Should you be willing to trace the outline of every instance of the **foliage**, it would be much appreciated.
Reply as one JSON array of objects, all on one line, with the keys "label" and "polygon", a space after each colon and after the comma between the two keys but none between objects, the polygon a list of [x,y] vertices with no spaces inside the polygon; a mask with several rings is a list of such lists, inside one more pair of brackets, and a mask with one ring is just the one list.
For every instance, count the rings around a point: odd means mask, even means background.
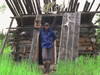
[{"label": "foliage", "polygon": [[4,3],[1,7],[0,5],[0,12],[4,13],[5,9],[6,9],[6,5]]},{"label": "foliage", "polygon": [[[98,40],[99,46],[100,44],[100,28],[98,29],[97,30]],[[98,18],[97,20],[99,20],[100,18],[100,14],[97,14]],[[100,27],[100,22],[98,22],[98,26]]]},{"label": "foliage", "polygon": [[[42,71],[38,69],[38,64],[36,63],[33,64],[33,63],[26,61],[28,60],[23,60],[23,62],[19,63],[15,62],[13,59],[12,57],[11,59],[11,49],[10,45],[9,48],[6,44],[4,51],[4,52],[1,58],[1,55],[0,58],[0,75],[42,75]],[[0,49],[2,47],[1,40],[0,41]]]},{"label": "foliage", "polygon": [[3,28],[1,33],[0,31],[0,40],[3,40],[5,36],[4,31],[3,33]]}]

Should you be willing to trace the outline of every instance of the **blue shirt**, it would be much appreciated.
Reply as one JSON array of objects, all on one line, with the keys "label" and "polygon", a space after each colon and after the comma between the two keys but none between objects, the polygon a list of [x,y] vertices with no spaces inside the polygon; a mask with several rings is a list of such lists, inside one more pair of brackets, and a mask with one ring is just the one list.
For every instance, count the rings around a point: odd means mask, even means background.
[{"label": "blue shirt", "polygon": [[[49,48],[53,47],[52,41],[53,42],[54,42],[56,38],[55,32],[50,28],[49,28],[48,32],[44,30],[46,29],[44,28],[40,30],[40,32],[41,44],[42,48]],[[52,40],[52,38],[53,38],[53,39]]]}]

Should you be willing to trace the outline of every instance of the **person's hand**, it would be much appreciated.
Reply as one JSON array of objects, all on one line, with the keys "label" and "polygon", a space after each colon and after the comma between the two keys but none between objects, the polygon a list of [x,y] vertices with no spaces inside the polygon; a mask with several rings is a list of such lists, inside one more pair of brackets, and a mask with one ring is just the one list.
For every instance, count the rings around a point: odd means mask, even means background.
[{"label": "person's hand", "polygon": [[40,28],[41,26],[41,24],[39,22],[37,26],[36,27],[35,23],[40,21],[37,19],[35,19],[34,22],[34,28]]},{"label": "person's hand", "polygon": [[40,20],[36,19],[35,18],[34,22],[38,21],[37,22]]}]

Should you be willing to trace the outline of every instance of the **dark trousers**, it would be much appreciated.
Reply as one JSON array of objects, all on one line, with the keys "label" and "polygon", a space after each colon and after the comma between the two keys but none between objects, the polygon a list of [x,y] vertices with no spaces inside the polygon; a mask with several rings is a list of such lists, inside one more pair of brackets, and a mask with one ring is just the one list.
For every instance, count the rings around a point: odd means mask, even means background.
[{"label": "dark trousers", "polygon": [[45,61],[50,61],[51,63],[52,55],[52,47],[50,48],[42,48],[42,59],[43,63]]}]

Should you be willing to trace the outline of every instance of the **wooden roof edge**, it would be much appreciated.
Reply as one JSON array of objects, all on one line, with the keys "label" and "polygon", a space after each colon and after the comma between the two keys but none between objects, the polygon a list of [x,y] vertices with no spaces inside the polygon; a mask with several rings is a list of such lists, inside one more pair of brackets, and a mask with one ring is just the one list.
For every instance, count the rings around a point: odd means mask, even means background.
[{"label": "wooden roof edge", "polygon": [[[36,17],[38,15],[24,15],[20,16],[10,17],[11,18],[16,18],[14,19],[23,18],[32,17]],[[61,13],[59,14],[42,14],[42,16],[45,16],[43,17],[48,16],[63,16],[64,14],[65,13]],[[100,13],[100,11],[94,11],[88,12],[84,12],[78,11],[82,14],[93,14]],[[70,13],[75,13],[73,12],[67,12]]]}]

